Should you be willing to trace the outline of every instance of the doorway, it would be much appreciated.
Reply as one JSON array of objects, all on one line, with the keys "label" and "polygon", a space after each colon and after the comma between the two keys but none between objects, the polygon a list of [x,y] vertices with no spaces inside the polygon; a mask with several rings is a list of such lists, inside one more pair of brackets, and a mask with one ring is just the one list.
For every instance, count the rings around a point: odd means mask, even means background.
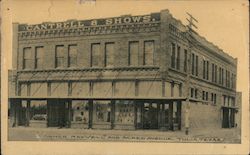
[{"label": "doorway", "polygon": [[66,112],[65,101],[61,100],[52,100],[48,101],[48,127],[65,127],[66,125]]},{"label": "doorway", "polygon": [[157,103],[144,103],[143,106],[143,129],[158,129],[158,110],[157,106],[158,107]]},{"label": "doorway", "polygon": [[222,120],[222,128],[228,128],[235,127],[235,109],[229,108],[225,108],[225,106],[222,110],[223,119]]}]

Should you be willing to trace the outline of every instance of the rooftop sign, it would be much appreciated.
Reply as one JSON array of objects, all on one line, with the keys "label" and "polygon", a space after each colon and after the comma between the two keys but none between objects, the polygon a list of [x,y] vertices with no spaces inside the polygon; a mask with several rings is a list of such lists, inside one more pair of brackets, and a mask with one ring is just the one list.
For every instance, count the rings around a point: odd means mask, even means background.
[{"label": "rooftop sign", "polygon": [[29,25],[23,24],[19,25],[18,30],[21,31],[36,31],[41,30],[60,29],[65,29],[78,28],[82,28],[86,26],[96,26],[107,25],[105,26],[112,25],[129,24],[142,23],[146,23],[158,21],[160,20],[160,16],[159,13],[155,13],[153,14],[141,16],[124,16],[112,18],[102,19],[97,19],[80,21],[74,20],[63,22],[49,23],[45,23],[33,25]]}]

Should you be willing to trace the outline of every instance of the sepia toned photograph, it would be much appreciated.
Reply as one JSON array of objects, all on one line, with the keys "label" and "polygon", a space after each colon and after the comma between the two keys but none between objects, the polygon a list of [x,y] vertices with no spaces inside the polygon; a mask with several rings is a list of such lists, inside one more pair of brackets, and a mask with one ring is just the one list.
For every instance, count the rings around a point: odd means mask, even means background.
[{"label": "sepia toned photograph", "polygon": [[[6,92],[5,108],[0,108],[5,112],[6,132],[6,140],[10,144],[14,142],[65,142],[90,145],[94,142],[100,144],[122,144],[131,143],[141,145],[153,144],[161,146],[175,144],[203,144],[210,145],[223,144],[225,149],[226,144],[233,144],[242,145],[246,141],[249,123],[248,119],[249,109],[248,94],[248,50],[247,11],[249,6],[247,1],[193,2],[193,7],[187,7],[187,2],[158,1],[154,3],[150,1],[129,1],[128,3],[115,1],[82,0],[64,1],[44,1],[44,5],[39,1],[13,1],[6,3],[6,13],[10,16],[8,28],[11,33],[6,34],[10,45],[8,49],[9,53],[4,55],[7,61],[4,75]],[[205,6],[210,6],[213,10],[204,10]],[[224,6],[223,10],[218,10],[219,6]],[[238,29],[237,24],[242,24]]]}]

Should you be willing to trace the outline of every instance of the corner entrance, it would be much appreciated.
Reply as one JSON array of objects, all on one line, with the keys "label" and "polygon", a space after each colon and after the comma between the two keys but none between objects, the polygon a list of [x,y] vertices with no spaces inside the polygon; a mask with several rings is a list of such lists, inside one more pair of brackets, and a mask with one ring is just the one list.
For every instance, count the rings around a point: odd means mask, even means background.
[{"label": "corner entrance", "polygon": [[157,104],[155,103],[144,103],[143,110],[143,128],[146,129],[157,129],[158,127],[158,115]]}]

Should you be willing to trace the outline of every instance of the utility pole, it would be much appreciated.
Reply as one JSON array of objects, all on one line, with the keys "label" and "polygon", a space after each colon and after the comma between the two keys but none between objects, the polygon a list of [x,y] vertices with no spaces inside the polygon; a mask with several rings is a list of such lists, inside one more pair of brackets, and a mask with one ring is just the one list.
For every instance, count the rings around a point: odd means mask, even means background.
[{"label": "utility pole", "polygon": [[186,95],[187,93],[186,100],[186,104],[187,104],[185,112],[185,134],[188,135],[189,133],[189,128],[190,120],[189,122],[190,105],[190,82],[191,66],[191,60],[192,46],[191,44],[192,30],[193,32],[192,27],[195,27],[197,30],[197,26],[194,23],[194,21],[198,23],[198,20],[194,18],[191,14],[187,13],[188,17],[189,15],[189,20],[187,17],[187,21],[189,22],[188,26],[187,35],[189,47],[188,52],[187,64],[187,68],[186,85]]}]

